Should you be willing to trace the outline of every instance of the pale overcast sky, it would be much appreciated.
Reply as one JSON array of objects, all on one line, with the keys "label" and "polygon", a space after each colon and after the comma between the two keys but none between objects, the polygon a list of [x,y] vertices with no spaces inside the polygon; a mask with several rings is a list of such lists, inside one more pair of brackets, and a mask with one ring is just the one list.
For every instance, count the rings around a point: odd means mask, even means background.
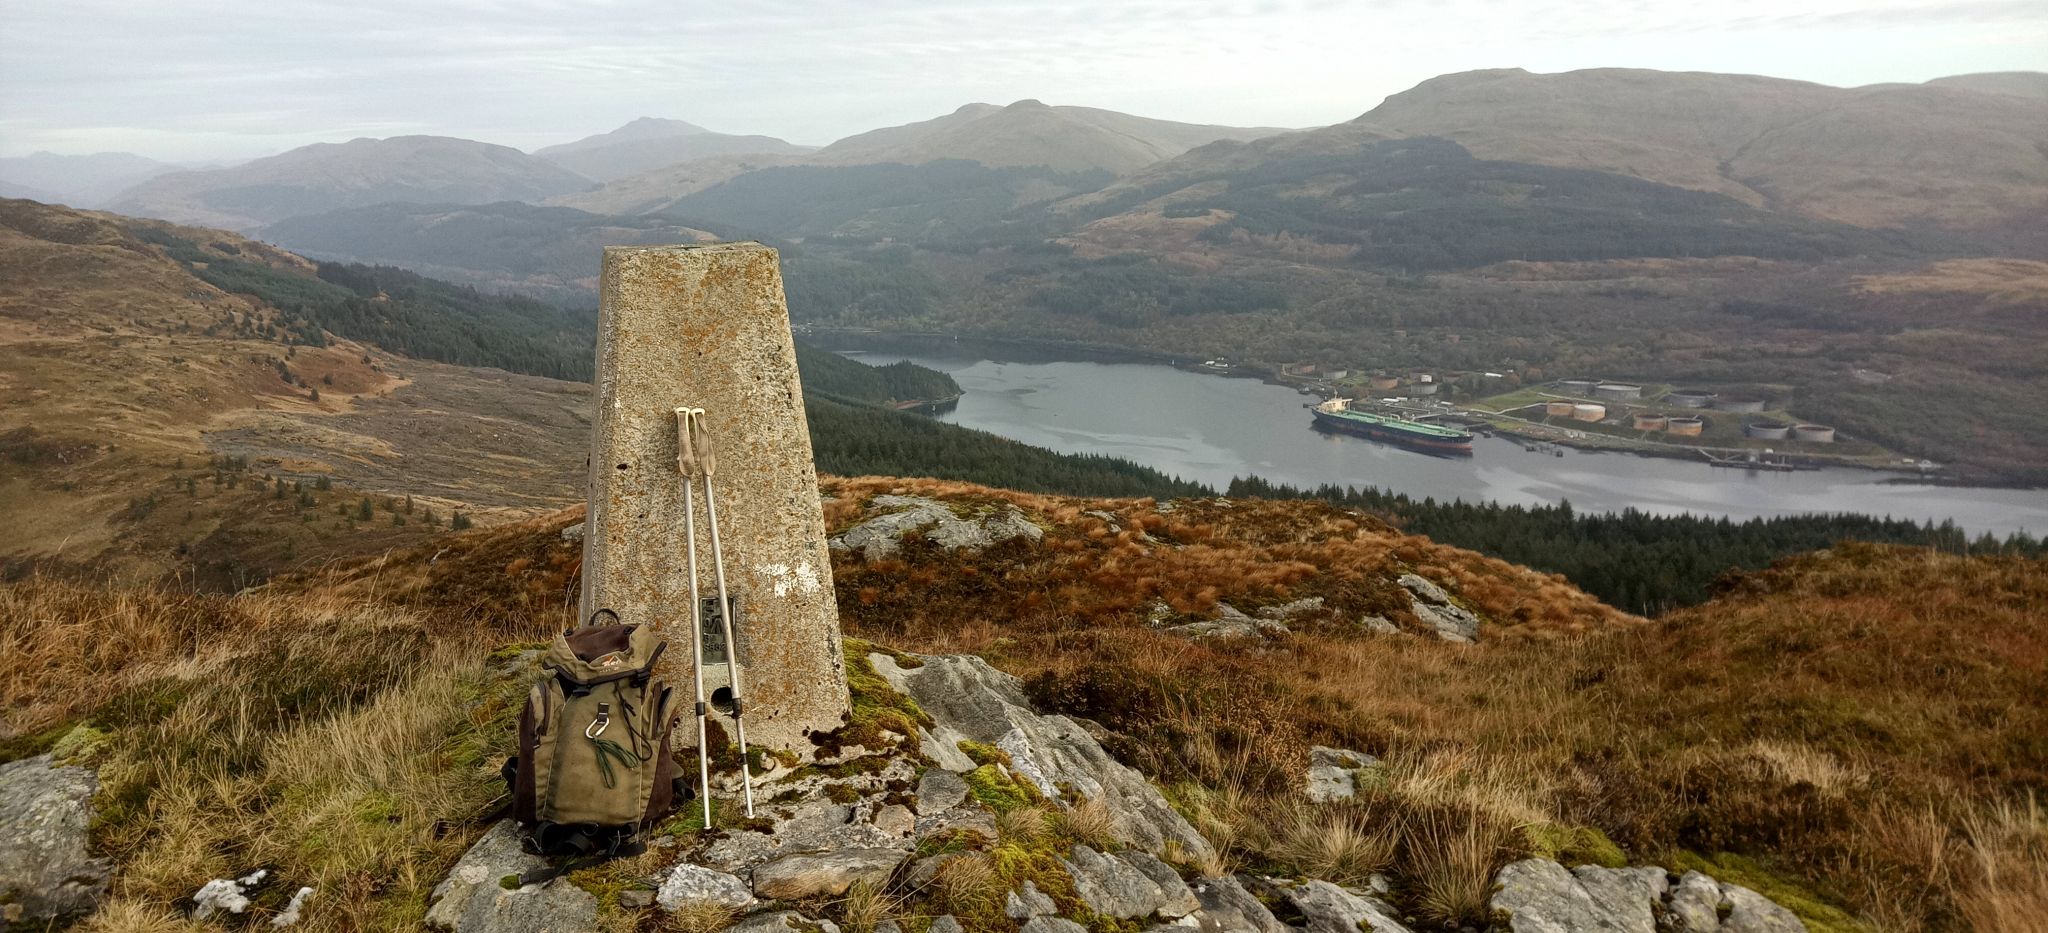
[{"label": "pale overcast sky", "polygon": [[1028,97],[1190,122],[1307,127],[1353,118],[1389,95],[1440,73],[1501,66],[1545,72],[1608,66],[1756,73],[1842,85],[1915,80],[1973,71],[2048,70],[2048,0],[1392,0],[1365,4],[1332,0],[1050,0],[790,0],[780,3],[613,0],[0,0],[0,154],[126,150],[168,160],[245,159],[319,141],[419,133],[465,136],[529,149],[610,129],[642,114],[685,119],[722,132],[763,133],[814,145],[867,129],[937,116],[970,101],[1004,103]]}]

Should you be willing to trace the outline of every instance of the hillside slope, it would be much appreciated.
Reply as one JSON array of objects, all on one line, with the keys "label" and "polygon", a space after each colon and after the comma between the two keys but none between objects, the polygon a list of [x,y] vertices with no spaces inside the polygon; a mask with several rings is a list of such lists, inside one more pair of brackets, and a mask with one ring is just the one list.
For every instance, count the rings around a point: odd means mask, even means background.
[{"label": "hillside slope", "polygon": [[775,137],[716,133],[688,122],[642,117],[615,130],[566,143],[535,150],[532,154],[595,181],[606,182],[690,161],[723,156],[792,156],[810,152],[815,148],[796,145]]},{"label": "hillside slope", "polygon": [[1926,221],[1955,225],[1984,224],[2048,207],[2048,102],[1939,86],[1886,85],[1848,89],[1756,76],[1601,68],[1547,75],[1502,68],[1440,76],[1389,98],[1358,120],[1408,135],[1434,135],[1456,140],[1481,157],[1615,172],[1674,185],[1722,193],[1755,205],[1868,226],[1891,226]]},{"label": "hillside slope", "polygon": [[395,201],[455,204],[531,201],[595,187],[593,182],[564,168],[504,146],[447,137],[405,136],[382,139],[361,138],[338,144],[319,143],[225,169],[173,173],[154,178],[115,197],[107,207],[117,212],[248,232],[283,218]]},{"label": "hillside slope", "polygon": [[37,152],[26,156],[0,158],[0,186],[42,195],[9,193],[8,197],[29,197],[67,203],[80,207],[98,207],[116,194],[150,178],[177,170],[174,166],[131,153],[105,152],[86,155],[66,155],[47,152]]},{"label": "hillside slope", "polygon": [[[2048,754],[2041,749],[2048,646],[2033,616],[2048,600],[2048,566],[2037,560],[1947,557],[1921,549],[1844,546],[1727,582],[1716,600],[1651,623],[1619,615],[1551,579],[1394,531],[1371,517],[1319,505],[1251,500],[1101,500],[1032,496],[926,481],[870,478],[827,482],[829,531],[842,536],[890,509],[877,494],[930,497],[966,517],[1015,508],[1044,533],[977,551],[947,551],[909,533],[892,555],[835,552],[834,582],[847,634],[904,650],[977,653],[1022,679],[1039,704],[1085,719],[1106,745],[1160,782],[1233,867],[1389,876],[1394,896],[1419,913],[1486,924],[1458,905],[1484,904],[1493,869],[1526,852],[1574,862],[1674,865],[1737,881],[1794,907],[1811,930],[2014,930],[2048,904],[2048,856],[2025,792],[2048,778]],[[274,584],[285,605],[372,606],[410,618],[484,618],[498,632],[552,630],[577,583],[578,547],[561,532],[583,517],[576,510],[450,538]],[[1353,804],[1305,807],[1298,793],[1311,744],[1361,750],[1376,757]],[[1441,586],[1482,620],[1475,646],[1390,632],[1423,629],[1405,572]],[[93,704],[31,692],[25,709],[36,727],[90,714]],[[1282,625],[1231,625],[1224,603]],[[411,855],[445,866],[445,848]]]}]

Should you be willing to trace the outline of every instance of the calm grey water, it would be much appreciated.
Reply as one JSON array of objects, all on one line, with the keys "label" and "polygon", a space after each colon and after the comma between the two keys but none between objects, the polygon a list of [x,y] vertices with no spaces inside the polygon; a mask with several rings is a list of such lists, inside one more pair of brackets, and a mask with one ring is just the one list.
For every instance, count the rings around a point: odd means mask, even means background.
[{"label": "calm grey water", "polygon": [[1358,438],[1312,431],[1306,395],[1257,381],[1201,375],[1151,363],[1012,362],[889,351],[847,351],[847,355],[877,365],[905,359],[950,373],[967,392],[954,410],[938,418],[1062,452],[1112,455],[1221,488],[1235,476],[1253,475],[1302,487],[1327,483],[1382,487],[1413,496],[1532,505],[1569,501],[1580,511],[1639,510],[1745,518],[1809,512],[1850,512],[1924,520],[1951,520],[1971,531],[2048,533],[2048,491],[1949,487],[1889,482],[1896,474],[1850,469],[1758,474],[1675,460],[1566,450],[1564,457],[1526,451],[1516,442],[1481,436],[1470,459],[1442,459]]}]

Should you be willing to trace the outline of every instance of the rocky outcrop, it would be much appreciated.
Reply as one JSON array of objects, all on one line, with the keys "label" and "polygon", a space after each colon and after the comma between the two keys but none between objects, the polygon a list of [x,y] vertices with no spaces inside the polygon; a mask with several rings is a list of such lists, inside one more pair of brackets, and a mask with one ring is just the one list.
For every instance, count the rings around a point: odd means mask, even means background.
[{"label": "rocky outcrop", "polygon": [[1589,930],[1644,933],[1804,933],[1804,925],[1791,911],[1746,888],[1721,884],[1698,872],[1687,872],[1674,886],[1666,870],[1655,867],[1607,868],[1589,865],[1569,870],[1549,859],[1527,859],[1507,865],[1498,875],[1490,908],[1512,933],[1570,933]]},{"label": "rocky outcrop", "polygon": [[1456,604],[1449,594],[1436,584],[1416,574],[1408,573],[1399,577],[1397,583],[1410,592],[1410,610],[1417,620],[1434,631],[1441,639],[1457,642],[1474,642],[1479,638],[1480,620],[1469,610]]},{"label": "rocky outcrop", "polygon": [[1356,773],[1361,770],[1378,766],[1377,757],[1354,751],[1314,745],[1310,754],[1310,765],[1306,777],[1305,794],[1314,802],[1327,802],[1353,798],[1357,792]]},{"label": "rocky outcrop", "polygon": [[519,826],[509,820],[498,823],[458,861],[446,879],[432,891],[426,921],[427,927],[459,933],[554,933],[595,928],[598,904],[593,895],[560,878],[541,884],[520,886],[516,880],[520,875],[544,867],[545,861],[522,851]]},{"label": "rocky outcrop", "polygon": [[1216,615],[1212,619],[1172,626],[1166,631],[1186,637],[1202,639],[1209,638],[1239,639],[1265,636],[1269,637],[1287,634],[1290,630],[1286,624],[1275,617],[1255,617],[1247,615],[1230,604],[1219,601],[1216,605]]},{"label": "rocky outcrop", "polygon": [[736,876],[694,864],[684,863],[673,867],[659,885],[654,901],[664,909],[672,911],[694,904],[711,903],[731,909],[740,909],[752,905],[756,900],[747,884]]},{"label": "rocky outcrop", "polygon": [[1409,929],[1400,922],[1398,911],[1375,894],[1343,888],[1322,879],[1292,882],[1263,878],[1245,878],[1250,886],[1266,900],[1286,903],[1303,918],[1300,929],[1310,933],[1357,933],[1370,930],[1374,933],[1409,933]]},{"label": "rocky outcrop", "polygon": [[892,848],[839,848],[820,852],[784,855],[760,865],[753,870],[753,889],[758,896],[769,899],[790,900],[843,895],[857,882],[879,887],[908,856],[908,850]]},{"label": "rocky outcrop", "polygon": [[0,765],[0,911],[0,929],[9,922],[57,920],[90,911],[104,892],[112,871],[108,861],[90,856],[87,845],[98,779],[89,768],[56,764],[49,754]]},{"label": "rocky outcrop", "polygon": [[1018,537],[1037,542],[1044,532],[1014,507],[999,508],[970,519],[959,516],[945,503],[925,497],[881,495],[869,502],[869,517],[828,542],[833,551],[857,553],[869,561],[895,555],[905,535],[921,531],[930,542],[948,549],[977,551]]},{"label": "rocky outcrop", "polygon": [[1115,829],[1120,840],[1156,854],[1170,841],[1195,860],[1212,855],[1210,844],[1174,810],[1143,775],[1112,758],[1086,730],[1065,716],[1036,714],[1015,678],[997,670],[978,657],[966,655],[927,656],[920,667],[905,669],[887,655],[873,654],[869,661],[895,688],[911,696],[935,722],[930,732],[935,744],[952,747],[962,740],[995,745],[1010,757],[1014,771],[1050,799],[1071,802],[1075,795],[1104,801],[1120,818]]}]

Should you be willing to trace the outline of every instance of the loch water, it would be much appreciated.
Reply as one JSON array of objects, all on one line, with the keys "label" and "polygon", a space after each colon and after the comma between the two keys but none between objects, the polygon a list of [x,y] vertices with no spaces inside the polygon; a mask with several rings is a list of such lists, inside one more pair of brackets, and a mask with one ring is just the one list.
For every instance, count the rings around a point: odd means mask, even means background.
[{"label": "loch water", "polygon": [[975,353],[952,354],[921,348],[841,350],[852,358],[878,365],[904,359],[951,374],[966,392],[956,405],[935,418],[1058,451],[1116,456],[1222,489],[1236,476],[1256,475],[1273,482],[1308,488],[1328,483],[1378,487],[1413,496],[1533,505],[1568,501],[1579,511],[1615,512],[1630,508],[1661,514],[1687,513],[1737,519],[1788,514],[1848,512],[1938,522],[1950,520],[1973,534],[2048,533],[2048,490],[1963,487],[1900,481],[1902,474],[1849,468],[1788,472],[1760,472],[1620,453],[1531,451],[1515,440],[1479,436],[1469,459],[1433,456],[1357,437],[1312,430],[1308,395],[1250,379],[1199,374],[1156,363],[991,358]]}]

